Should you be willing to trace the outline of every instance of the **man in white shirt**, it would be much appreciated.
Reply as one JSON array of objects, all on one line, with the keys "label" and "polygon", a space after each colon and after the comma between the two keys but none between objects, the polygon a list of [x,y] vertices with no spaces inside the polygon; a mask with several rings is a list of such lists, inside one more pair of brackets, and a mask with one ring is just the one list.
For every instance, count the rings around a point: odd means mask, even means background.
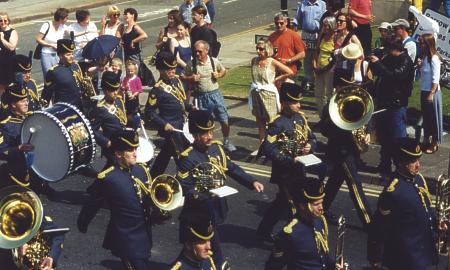
[{"label": "man in white shirt", "polygon": [[395,36],[403,41],[404,48],[407,50],[408,54],[411,59],[414,64],[415,62],[417,51],[416,43],[413,38],[409,36],[408,29],[411,27],[406,19],[397,19],[395,22],[391,23],[392,26],[394,30]]},{"label": "man in white shirt", "polygon": [[80,66],[84,72],[86,69],[86,60],[82,56],[82,51],[88,42],[99,36],[98,35],[98,30],[95,24],[90,21],[90,12],[87,10],[77,10],[75,15],[76,15],[77,22],[70,25],[68,29],[69,32],[74,32],[74,41],[75,45],[74,58],[80,65]]}]

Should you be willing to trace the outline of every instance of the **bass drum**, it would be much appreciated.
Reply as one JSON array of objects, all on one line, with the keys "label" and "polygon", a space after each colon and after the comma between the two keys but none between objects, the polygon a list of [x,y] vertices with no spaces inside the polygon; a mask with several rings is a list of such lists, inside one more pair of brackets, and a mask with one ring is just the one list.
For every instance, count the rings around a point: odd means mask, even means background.
[{"label": "bass drum", "polygon": [[41,178],[47,181],[54,182],[62,180],[64,177],[80,168],[88,165],[92,163],[95,157],[96,145],[93,132],[89,122],[79,109],[70,104],[64,103],[56,103],[52,107],[42,111],[36,111],[24,120],[21,133],[21,143],[30,143],[34,145],[34,156],[31,168]]}]

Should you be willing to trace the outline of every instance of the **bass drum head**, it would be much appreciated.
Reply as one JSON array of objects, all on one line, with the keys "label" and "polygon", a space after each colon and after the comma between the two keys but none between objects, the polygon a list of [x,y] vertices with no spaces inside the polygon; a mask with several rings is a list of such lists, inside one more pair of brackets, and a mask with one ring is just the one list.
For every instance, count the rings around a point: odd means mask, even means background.
[{"label": "bass drum head", "polygon": [[[66,175],[70,166],[69,146],[65,134],[62,132],[63,126],[58,126],[58,122],[56,122],[43,113],[35,112],[34,114],[26,118],[23,123],[21,138],[23,142],[27,142],[31,136],[30,128],[34,128],[36,130],[32,136],[30,143],[34,145],[34,159],[31,167],[38,176],[44,180],[52,182],[62,180]],[[48,145],[52,145],[51,149],[47,148]]]},{"label": "bass drum head", "polygon": [[139,163],[146,163],[152,159],[154,155],[154,148],[152,143],[148,140],[143,137],[139,137],[139,147],[137,148],[136,161]]}]

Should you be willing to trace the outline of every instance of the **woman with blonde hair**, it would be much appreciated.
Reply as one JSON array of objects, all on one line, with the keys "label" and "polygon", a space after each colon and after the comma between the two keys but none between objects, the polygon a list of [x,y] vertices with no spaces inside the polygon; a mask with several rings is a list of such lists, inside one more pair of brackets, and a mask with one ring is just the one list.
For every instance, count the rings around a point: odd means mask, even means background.
[{"label": "woman with blonde hair", "polygon": [[[260,144],[264,140],[266,131],[266,125],[272,118],[276,116],[280,109],[280,105],[277,88],[290,77],[294,75],[293,71],[288,67],[272,57],[273,53],[273,45],[267,40],[259,40],[256,45],[256,50],[257,56],[251,60],[251,68],[252,82],[250,87],[249,100],[249,105],[253,115],[256,117],[256,121],[258,126]],[[256,155],[258,151],[257,150],[252,153],[252,155]]]},{"label": "woman with blonde hair", "polygon": [[110,35],[115,36],[116,33],[118,28],[121,23],[120,21],[120,17],[121,13],[119,8],[116,6],[109,6],[107,10],[107,15],[102,18],[101,22],[102,28],[100,32],[100,35]]},{"label": "woman with blonde hair", "polygon": [[0,63],[2,63],[0,66],[0,95],[2,95],[5,89],[13,80],[13,58],[16,53],[16,49],[18,42],[18,34],[16,30],[10,26],[10,19],[9,15],[5,12],[0,12]]},{"label": "woman with blonde hair", "polygon": [[440,76],[440,69],[441,61],[436,49],[436,43],[433,34],[421,34],[420,41],[423,59],[418,61],[420,65],[421,106],[423,120],[424,136],[424,140],[422,144],[423,151],[428,154],[432,154],[438,150],[438,144],[442,143],[443,131],[442,104],[442,95],[439,84]]}]

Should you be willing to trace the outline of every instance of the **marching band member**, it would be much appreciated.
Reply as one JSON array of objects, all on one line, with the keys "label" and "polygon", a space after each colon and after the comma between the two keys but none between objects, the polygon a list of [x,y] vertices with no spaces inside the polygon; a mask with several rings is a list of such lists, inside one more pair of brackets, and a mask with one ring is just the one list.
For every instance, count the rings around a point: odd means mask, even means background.
[{"label": "marching band member", "polygon": [[368,259],[372,266],[378,269],[385,266],[393,270],[422,270],[431,265],[436,265],[438,259],[436,246],[437,224],[435,215],[431,205],[431,198],[425,178],[419,173],[420,167],[419,160],[422,154],[420,146],[411,138],[398,139],[397,148],[393,151],[396,168],[391,180],[385,187],[378,200],[378,208],[374,215],[368,238]]},{"label": "marching band member", "polygon": [[265,269],[270,270],[283,269],[285,265],[289,270],[321,270],[342,269],[342,266],[335,265],[334,260],[330,257],[328,241],[328,227],[327,222],[323,214],[323,199],[325,195],[322,181],[315,179],[308,178],[304,185],[304,190],[301,188],[302,184],[298,182],[292,186],[291,192],[294,203],[298,211],[290,222],[276,237],[273,249],[268,261],[266,262]]},{"label": "marching band member", "polygon": [[151,170],[151,174],[154,178],[163,173],[172,157],[177,161],[179,154],[190,144],[182,133],[174,131],[174,129],[182,130],[185,119],[186,111],[191,108],[186,98],[186,94],[182,83],[175,72],[177,66],[177,62],[175,56],[168,52],[161,52],[157,57],[155,65],[160,74],[160,78],[151,91],[148,100],[145,110],[146,119],[157,127],[159,135],[165,139],[164,144],[155,160]]},{"label": "marching band member", "polygon": [[211,239],[214,235],[212,221],[206,216],[199,213],[190,217],[180,232],[180,241],[183,245],[183,249],[175,262],[170,270],[192,270],[215,269],[213,260],[211,256]]},{"label": "marching band member", "polygon": [[275,199],[269,207],[257,229],[257,235],[261,240],[274,241],[271,234],[273,228],[280,218],[290,209],[295,213],[295,209],[291,206],[290,199],[287,193],[290,182],[294,179],[297,181],[302,181],[306,175],[305,168],[300,162],[298,157],[293,157],[288,154],[283,153],[278,140],[281,135],[293,136],[296,131],[301,134],[303,142],[297,142],[298,144],[303,143],[302,155],[310,154],[315,150],[316,144],[316,139],[309,127],[304,114],[300,111],[301,87],[293,83],[283,83],[281,87],[280,98],[282,107],[281,112],[278,116],[274,117],[269,124],[266,138],[262,145],[262,149],[266,156],[272,160],[272,170],[270,182],[278,185],[279,189]]},{"label": "marching band member", "polygon": [[0,187],[8,186],[12,184],[16,184],[25,187],[30,187],[30,176],[25,157],[25,153],[33,150],[33,145],[29,144],[21,144],[21,130],[23,121],[28,114],[28,97],[27,92],[19,83],[13,83],[7,87],[4,95],[8,105],[8,109],[6,113],[6,118],[0,122],[0,158],[8,162],[1,165],[0,180]]},{"label": "marching band member", "polygon": [[197,191],[198,180],[193,176],[193,171],[196,166],[202,163],[207,162],[211,163],[219,168],[222,174],[227,174],[242,185],[257,192],[262,192],[265,187],[248,174],[241,168],[229,159],[219,141],[213,141],[213,137],[214,121],[212,116],[209,112],[202,110],[192,111],[189,115],[189,132],[193,134],[194,138],[193,144],[181,153],[178,168],[177,178],[182,186],[185,199],[184,205],[180,217],[180,228],[184,228],[186,221],[190,215],[200,212],[208,214],[212,222],[214,234],[211,240],[214,262],[219,269],[222,264],[222,254],[220,246],[220,241],[217,226],[224,222],[228,209],[226,199],[211,195],[209,192],[205,193]]},{"label": "marching band member", "polygon": [[[118,93],[120,86],[120,75],[110,71],[104,71],[102,78],[101,83],[105,96],[103,100],[98,103],[94,110],[94,119],[92,119],[92,129],[93,127],[96,142],[102,147],[102,155],[106,157],[107,161],[104,168],[110,167],[114,162],[114,152],[111,147],[111,141],[114,134],[126,128],[127,122],[127,118],[124,101]],[[99,131],[101,127],[102,131]]]},{"label": "marching band member", "polygon": [[[357,212],[359,218],[366,231],[371,221],[371,209],[363,190],[361,181],[358,175],[357,168],[357,162],[360,152],[356,144],[354,136],[351,131],[341,129],[334,124],[330,117],[328,103],[323,109],[321,119],[319,123],[320,128],[323,135],[328,138],[326,154],[330,173],[329,178],[325,186],[324,211],[328,218],[334,219],[335,217],[331,214],[329,209],[339,190],[344,180],[349,188],[349,193]],[[370,141],[369,133],[367,133],[364,139],[366,144]]]},{"label": "marching band member", "polygon": [[48,103],[53,97],[53,102],[65,102],[76,106],[82,111],[82,106],[81,95],[82,91],[79,81],[82,75],[81,69],[74,59],[73,53],[75,49],[75,46],[73,41],[69,39],[61,39],[57,41],[57,52],[60,60],[58,64],[49,69],[46,75],[45,80],[44,88],[42,92],[42,98]]},{"label": "marching band member", "polygon": [[152,244],[152,236],[150,220],[150,196],[146,194],[148,185],[151,179],[148,169],[144,164],[136,164],[136,151],[139,143],[137,133],[131,129],[126,129],[112,137],[111,146],[114,152],[115,160],[114,165],[99,173],[95,182],[88,189],[91,198],[82,208],[77,221],[77,225],[80,232],[86,233],[89,224],[105,200],[111,208],[111,216],[103,243],[103,247],[110,250],[114,256],[119,257],[126,269],[146,270],[150,269],[149,260]]}]

